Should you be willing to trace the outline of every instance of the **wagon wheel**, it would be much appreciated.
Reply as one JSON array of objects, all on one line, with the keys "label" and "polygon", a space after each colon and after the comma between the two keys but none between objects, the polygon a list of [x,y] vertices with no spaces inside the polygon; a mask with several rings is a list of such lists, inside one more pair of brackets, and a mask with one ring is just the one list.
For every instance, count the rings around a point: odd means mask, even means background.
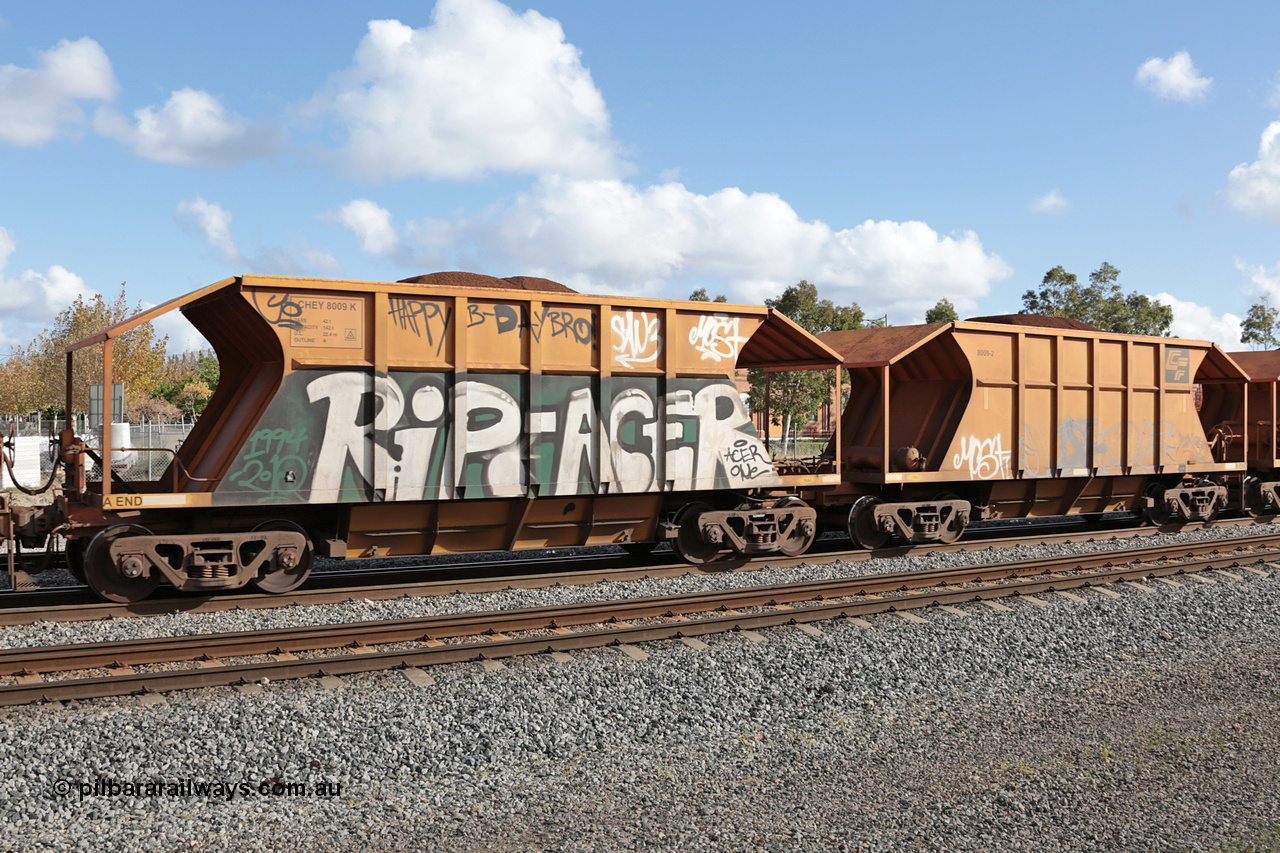
[{"label": "wagon wheel", "polygon": [[[967,527],[967,519],[962,522],[959,513],[953,513],[945,527],[939,533],[938,541],[943,544],[952,544],[961,538]],[[939,502],[955,500],[960,500],[959,496],[953,493],[947,492],[934,497],[934,502]]]},{"label": "wagon wheel", "polygon": [[[811,520],[805,519],[794,524],[789,534],[784,538],[779,540],[777,546],[779,552],[790,557],[796,557],[806,552],[812,545],[816,538],[817,533],[816,526]],[[808,506],[803,500],[793,497],[786,497],[777,503],[775,508],[807,508]]]},{"label": "wagon wheel", "polygon": [[675,522],[679,528],[676,538],[671,540],[671,545],[677,557],[686,562],[695,565],[703,564],[714,558],[722,550],[718,544],[707,542],[703,537],[701,531],[701,515],[714,509],[709,505],[700,501],[686,505],[676,513]]},{"label": "wagon wheel", "polygon": [[1275,517],[1280,510],[1271,502],[1262,500],[1257,478],[1250,477],[1245,483],[1245,508],[1250,517],[1259,520],[1270,520]]},{"label": "wagon wheel", "polygon": [[869,551],[884,547],[891,537],[891,533],[880,529],[874,517],[874,509],[882,502],[873,496],[864,496],[856,501],[850,509],[847,525],[848,534],[855,543]]},{"label": "wagon wheel", "polygon": [[131,603],[142,599],[153,593],[159,582],[158,574],[148,573],[145,564],[142,569],[142,573],[135,577],[127,576],[110,554],[110,546],[116,539],[134,536],[151,536],[150,531],[138,525],[122,524],[104,529],[92,538],[84,552],[83,561],[83,570],[86,582],[95,593],[105,600],[122,603]]},{"label": "wagon wheel", "polygon": [[66,540],[64,551],[64,559],[67,569],[82,583],[86,583],[85,566],[85,557],[88,541],[80,538]]},{"label": "wagon wheel", "polygon": [[271,594],[282,594],[296,589],[307,579],[314,565],[314,546],[304,530],[295,523],[285,520],[273,520],[258,525],[253,531],[290,531],[302,534],[306,543],[303,552],[298,556],[294,565],[287,567],[278,565],[274,558],[269,559],[257,576],[250,583],[260,591]]},{"label": "wagon wheel", "polygon": [[1144,497],[1152,497],[1154,505],[1149,508],[1144,507],[1143,515],[1147,522],[1158,527],[1166,525],[1173,519],[1175,514],[1165,507],[1164,499],[1166,487],[1157,483],[1151,483],[1144,492]]}]

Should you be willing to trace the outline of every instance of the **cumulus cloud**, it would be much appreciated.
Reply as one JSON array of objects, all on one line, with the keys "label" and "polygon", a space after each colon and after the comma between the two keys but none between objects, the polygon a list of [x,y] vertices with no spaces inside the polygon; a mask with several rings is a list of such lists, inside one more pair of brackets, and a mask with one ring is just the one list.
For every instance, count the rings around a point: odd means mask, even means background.
[{"label": "cumulus cloud", "polygon": [[576,47],[568,43],[559,23],[532,10],[519,14],[495,0],[438,0],[428,27],[416,30],[396,20],[372,20],[349,68],[333,77],[327,90],[312,100],[310,111],[339,122],[346,141],[339,155],[350,170],[372,179],[415,177],[469,179],[491,172],[535,174],[551,172],[582,177],[613,176],[620,168],[607,109]]},{"label": "cumulus cloud", "polygon": [[996,255],[987,253],[975,233],[942,236],[922,222],[868,221],[839,231],[820,221],[805,221],[779,196],[730,188],[707,195],[694,193],[676,182],[642,188],[617,180],[580,180],[547,176],[508,205],[463,222],[417,222],[404,231],[435,258],[469,252],[483,261],[484,269],[548,277],[587,292],[659,294],[667,285],[688,280],[719,281],[732,299],[756,304],[804,278],[817,284],[826,298],[845,303],[856,300],[871,313],[918,318],[943,295],[965,311],[989,291],[991,282],[1009,276],[1011,269]]},{"label": "cumulus cloud", "polygon": [[8,229],[0,226],[0,311],[8,318],[45,322],[67,307],[78,297],[92,297],[95,293],[86,287],[82,278],[59,265],[52,266],[43,273],[28,269],[14,276],[3,275],[10,257],[16,249],[16,240]]},{"label": "cumulus cloud", "polygon": [[362,251],[375,255],[386,255],[397,249],[400,244],[400,238],[392,222],[392,214],[386,209],[369,199],[356,199],[344,205],[335,212],[326,214],[324,218],[334,222],[355,235],[360,240]]},{"label": "cumulus cloud", "polygon": [[1253,285],[1263,294],[1271,299],[1273,303],[1280,303],[1280,263],[1269,269],[1264,265],[1256,264],[1249,264],[1240,260],[1236,260],[1236,267],[1239,271],[1248,276]]},{"label": "cumulus cloud", "polygon": [[[158,335],[167,338],[166,351],[171,354],[202,350],[212,348],[212,344],[202,336],[179,310],[173,310],[156,318],[151,322]],[[142,306],[144,310],[155,306],[147,302]]]},{"label": "cumulus cloud", "polygon": [[173,92],[162,108],[148,107],[133,111],[133,123],[115,111],[103,107],[95,118],[95,130],[131,147],[138,156],[152,161],[187,167],[223,167],[269,155],[280,144],[277,134],[227,111],[218,99],[204,91],[186,88]]},{"label": "cumulus cloud", "polygon": [[244,259],[234,238],[231,233],[232,214],[219,204],[208,202],[198,195],[195,199],[182,201],[178,204],[175,214],[175,219],[184,231],[203,239],[213,248],[219,252],[224,260],[237,265],[242,263]]},{"label": "cumulus cloud", "polygon": [[16,249],[16,239],[8,229],[0,226],[0,347],[9,350],[26,344],[59,313],[73,303],[77,297],[90,299],[97,294],[86,286],[82,278],[59,265],[52,265],[43,273],[28,269],[11,276],[5,273],[10,258]]},{"label": "cumulus cloud", "polygon": [[1228,312],[1218,314],[1210,307],[1189,301],[1180,300],[1167,293],[1161,292],[1154,298],[1172,308],[1174,317],[1169,333],[1175,337],[1212,341],[1230,352],[1242,349],[1240,338],[1241,317]]},{"label": "cumulus cloud", "polygon": [[0,141],[22,147],[40,146],[83,122],[85,117],[79,101],[108,101],[116,97],[117,85],[110,61],[101,46],[89,37],[74,41],[62,40],[54,48],[40,54],[37,68],[22,68],[12,65],[0,66]]},{"label": "cumulus cloud", "polygon": [[1187,51],[1181,51],[1168,59],[1150,58],[1138,68],[1135,79],[1137,85],[1162,98],[1190,103],[1204,99],[1212,85],[1212,78],[1200,76]]},{"label": "cumulus cloud", "polygon": [[273,247],[262,249],[249,256],[242,252],[232,232],[233,215],[225,207],[198,197],[180,202],[173,217],[184,231],[205,241],[226,263],[239,267],[242,272],[283,275],[304,275],[318,272],[331,275],[340,272],[341,265],[331,253],[303,244],[293,247]]},{"label": "cumulus cloud", "polygon": [[1251,216],[1268,219],[1280,225],[1280,120],[1270,124],[1263,132],[1256,162],[1238,165],[1229,173],[1226,197],[1233,206]]},{"label": "cumulus cloud", "polygon": [[1032,212],[1050,214],[1063,214],[1072,208],[1070,202],[1056,188],[1050,192],[1033,200],[1030,204],[1028,209]]}]

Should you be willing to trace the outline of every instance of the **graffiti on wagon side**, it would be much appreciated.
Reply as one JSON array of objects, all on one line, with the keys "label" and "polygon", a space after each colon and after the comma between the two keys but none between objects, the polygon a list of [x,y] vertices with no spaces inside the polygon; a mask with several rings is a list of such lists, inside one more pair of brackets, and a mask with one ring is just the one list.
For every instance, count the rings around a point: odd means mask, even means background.
[{"label": "graffiti on wagon side", "polygon": [[1003,436],[997,433],[994,437],[982,438],[972,435],[960,438],[960,452],[953,455],[952,464],[954,468],[968,471],[969,475],[976,479],[1008,478],[1010,474],[1011,452],[1003,449]]},{"label": "graffiti on wagon side", "polygon": [[748,339],[740,334],[740,318],[719,314],[709,314],[700,316],[697,325],[690,330],[689,342],[701,356],[702,360],[723,361],[736,362],[742,345]]},{"label": "graffiti on wagon side", "polygon": [[[527,376],[519,374],[451,374],[418,372],[298,371],[290,375],[261,422],[263,432],[286,427],[307,431],[301,449],[283,448],[298,459],[294,481],[264,481],[275,488],[250,494],[231,477],[218,489],[218,501],[263,500],[313,502],[384,500],[444,500],[456,498],[591,494],[603,483],[610,493],[776,486],[775,471],[734,386],[724,379],[665,379],[658,377],[612,377],[600,403],[600,380],[587,376],[546,376],[530,395]],[[239,471],[254,463],[268,468],[275,463],[268,448],[246,445],[233,470]]]}]

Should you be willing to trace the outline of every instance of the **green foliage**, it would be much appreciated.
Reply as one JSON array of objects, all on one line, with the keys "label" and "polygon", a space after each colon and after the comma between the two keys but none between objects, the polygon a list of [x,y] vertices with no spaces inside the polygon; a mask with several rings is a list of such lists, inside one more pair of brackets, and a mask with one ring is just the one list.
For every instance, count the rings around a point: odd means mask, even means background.
[{"label": "green foliage", "polygon": [[[109,303],[100,293],[91,299],[79,297],[56,317],[50,327],[21,351],[10,356],[0,371],[0,381],[15,383],[0,398],[0,414],[26,414],[40,409],[48,416],[55,416],[64,409],[67,383],[65,347],[128,319],[143,308],[129,306],[123,283],[119,296]],[[125,383],[126,394],[152,388],[159,380],[164,363],[167,338],[157,336],[150,323],[139,326],[114,339],[113,381]],[[87,411],[90,384],[102,382],[103,346],[97,343],[75,351],[71,384],[73,410],[80,412]]]},{"label": "green foliage", "polygon": [[727,302],[727,298],[722,295],[718,295],[713,299],[709,298],[705,288],[698,288],[692,292],[689,297],[689,301],[698,301],[722,303]]},{"label": "green foliage", "polygon": [[1264,298],[1262,302],[1252,305],[1245,320],[1241,323],[1241,341],[1255,349],[1270,349],[1280,345],[1280,340],[1277,336],[1276,325],[1280,312],[1271,306],[1269,298]]},{"label": "green foliage", "polygon": [[1058,266],[1045,273],[1040,291],[1028,290],[1023,295],[1023,312],[1076,319],[1108,332],[1168,336],[1174,313],[1170,307],[1137,292],[1123,293],[1118,283],[1119,270],[1104,261],[1099,269],[1091,273],[1088,286],[1080,285],[1075,275]]},{"label": "green foliage", "polygon": [[929,324],[955,322],[959,320],[958,314],[952,303],[945,298],[940,300],[935,306],[928,310],[925,316],[925,323]]},{"label": "green foliage", "polygon": [[[816,415],[823,404],[831,399],[835,381],[834,370],[797,370],[773,373],[769,383],[768,407],[771,421],[784,426],[784,431],[793,424],[798,425],[806,423]],[[764,301],[765,305],[777,310],[811,333],[863,328],[865,320],[864,311],[855,303],[848,306],[836,306],[829,300],[819,299],[817,287],[804,280],[788,288],[777,298]],[[754,368],[749,374],[751,386],[750,401],[753,411],[762,411],[765,404],[765,372]]]},{"label": "green foliage", "polygon": [[218,361],[212,351],[192,352],[170,357],[165,366],[165,379],[153,389],[153,395],[175,407],[181,414],[195,416],[202,413],[218,384],[220,373]]}]

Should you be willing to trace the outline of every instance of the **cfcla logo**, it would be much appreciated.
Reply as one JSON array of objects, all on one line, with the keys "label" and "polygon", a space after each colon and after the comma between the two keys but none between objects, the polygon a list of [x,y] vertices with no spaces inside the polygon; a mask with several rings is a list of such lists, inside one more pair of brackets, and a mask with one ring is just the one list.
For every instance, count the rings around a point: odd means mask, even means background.
[{"label": "cfcla logo", "polygon": [[1165,382],[1184,384],[1191,382],[1190,369],[1190,349],[1183,347],[1168,347],[1165,353]]}]

